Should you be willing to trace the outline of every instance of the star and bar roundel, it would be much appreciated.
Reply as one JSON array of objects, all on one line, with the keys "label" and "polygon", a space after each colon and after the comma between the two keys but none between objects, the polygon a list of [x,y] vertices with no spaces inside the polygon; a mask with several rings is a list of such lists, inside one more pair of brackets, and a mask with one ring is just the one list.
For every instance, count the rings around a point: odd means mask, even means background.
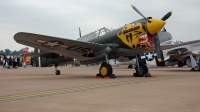
[{"label": "star and bar roundel", "polygon": [[64,43],[60,41],[54,40],[47,41],[38,39],[38,40],[35,41],[38,42],[43,46],[48,47],[59,47],[64,48],[68,48],[71,46],[64,45]]}]

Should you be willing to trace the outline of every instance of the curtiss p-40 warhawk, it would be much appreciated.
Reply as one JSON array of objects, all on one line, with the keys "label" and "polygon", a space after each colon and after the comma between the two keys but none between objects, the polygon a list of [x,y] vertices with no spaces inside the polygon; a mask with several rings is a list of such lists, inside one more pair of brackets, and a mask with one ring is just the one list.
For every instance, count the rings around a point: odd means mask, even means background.
[{"label": "curtiss p-40 warhawk", "polygon": [[[97,38],[91,40],[86,42],[78,40],[72,40],[68,39],[49,36],[37,34],[21,32],[15,34],[14,36],[15,42],[26,45],[46,51],[64,55],[75,58],[79,60],[81,64],[86,64],[98,62],[102,62],[102,63],[99,69],[99,76],[103,77],[107,76],[109,77],[113,77],[113,71],[112,67],[109,63],[108,59],[115,59],[126,55],[131,56],[135,56],[136,60],[139,60],[137,55],[145,52],[152,51],[156,51],[158,61],[162,61],[161,58],[161,49],[168,49],[174,47],[174,45],[168,45],[160,47],[159,37],[157,34],[164,26],[166,24],[165,20],[166,20],[172,15],[171,11],[165,15],[162,19],[155,19],[151,17],[145,17],[135,6],[131,5],[132,8],[144,18],[128,24],[120,28],[111,31]],[[138,76],[142,76],[146,73],[148,73],[148,68],[145,64],[137,62],[135,66],[136,73]],[[60,71],[56,68],[56,74],[59,75]]]}]

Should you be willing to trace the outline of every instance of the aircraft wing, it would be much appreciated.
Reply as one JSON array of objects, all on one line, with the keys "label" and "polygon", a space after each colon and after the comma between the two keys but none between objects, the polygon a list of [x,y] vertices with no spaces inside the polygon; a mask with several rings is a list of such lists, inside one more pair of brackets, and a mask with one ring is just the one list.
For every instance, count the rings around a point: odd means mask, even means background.
[{"label": "aircraft wing", "polygon": [[163,50],[170,49],[176,47],[183,46],[185,44],[170,44],[166,45],[161,45],[161,49]]},{"label": "aircraft wing", "polygon": [[191,41],[183,42],[179,44],[169,44],[161,45],[161,48],[162,50],[169,49],[176,47],[178,47],[186,45],[195,45],[199,46],[200,40],[195,40]]},{"label": "aircraft wing", "polygon": [[191,54],[192,56],[196,56],[196,57],[200,56],[199,48],[200,44],[200,40],[194,40],[192,41],[184,42],[181,44],[175,44],[173,45],[177,47],[173,48],[169,49],[171,50],[167,50],[167,54],[170,55],[170,59],[173,60],[174,60],[178,57],[181,59],[183,59],[187,57]]},{"label": "aircraft wing", "polygon": [[188,49],[184,47],[185,48],[178,48],[168,51],[167,55],[168,54],[173,55],[178,55],[182,54],[189,53],[189,50]]},{"label": "aircraft wing", "polygon": [[190,56],[190,54],[193,56],[200,56],[200,53],[198,52],[193,51],[186,47],[182,47],[180,48],[176,48],[168,51],[167,54],[170,55],[169,59],[171,60],[175,60],[173,61],[178,60],[184,60],[185,58]]},{"label": "aircraft wing", "polygon": [[21,44],[29,46],[40,49],[44,51],[51,52],[64,55],[70,57],[76,58],[80,60],[80,61],[95,60],[95,58],[100,58],[100,57],[88,57],[87,54],[90,53],[94,53],[104,52],[106,48],[107,47],[101,44],[95,44],[87,42],[83,42],[74,40],[67,39],[55,37],[42,35],[37,34],[18,32],[20,33],[15,34],[14,37],[15,41]]}]

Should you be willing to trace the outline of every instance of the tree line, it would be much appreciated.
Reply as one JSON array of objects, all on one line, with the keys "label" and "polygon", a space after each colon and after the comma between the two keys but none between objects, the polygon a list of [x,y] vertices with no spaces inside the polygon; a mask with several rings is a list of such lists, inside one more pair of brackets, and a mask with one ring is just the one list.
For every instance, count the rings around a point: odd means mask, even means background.
[{"label": "tree line", "polygon": [[[21,50],[17,50],[11,51],[10,49],[0,50],[0,54],[11,55],[20,56],[18,55],[23,54],[23,52],[24,48],[19,49]],[[31,53],[33,52],[32,50]]]}]

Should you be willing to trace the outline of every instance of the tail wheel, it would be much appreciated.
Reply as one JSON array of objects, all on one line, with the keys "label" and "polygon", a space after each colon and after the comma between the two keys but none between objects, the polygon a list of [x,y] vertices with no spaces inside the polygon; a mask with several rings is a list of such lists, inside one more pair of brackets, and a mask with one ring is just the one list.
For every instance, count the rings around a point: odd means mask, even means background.
[{"label": "tail wheel", "polygon": [[112,74],[112,69],[111,65],[106,63],[102,63],[102,64],[99,70],[99,74],[104,77],[110,75],[108,74]]},{"label": "tail wheel", "polygon": [[60,70],[56,70],[56,75],[60,75]]},{"label": "tail wheel", "polygon": [[139,64],[139,68],[137,67],[135,67],[136,72],[138,76],[142,76],[146,73],[148,73],[148,68],[145,64],[141,63]]}]

